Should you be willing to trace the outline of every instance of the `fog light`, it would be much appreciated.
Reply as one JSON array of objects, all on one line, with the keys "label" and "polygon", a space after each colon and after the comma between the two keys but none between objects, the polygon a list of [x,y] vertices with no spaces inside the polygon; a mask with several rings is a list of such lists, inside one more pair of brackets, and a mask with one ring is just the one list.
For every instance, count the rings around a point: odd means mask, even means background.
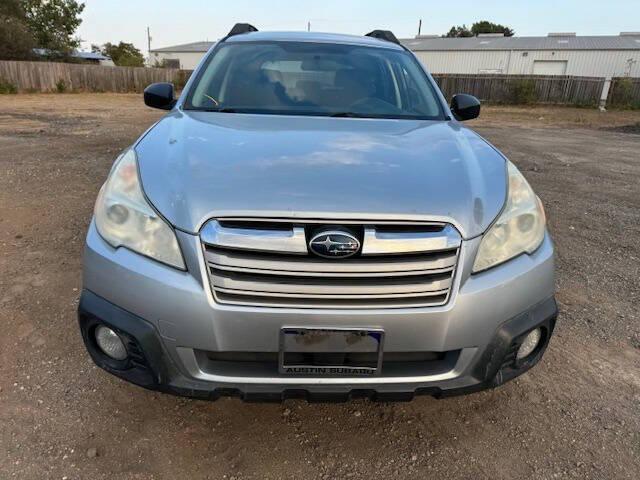
[{"label": "fog light", "polygon": [[111,358],[117,360],[125,360],[128,356],[127,351],[123,342],[116,332],[106,326],[100,325],[95,330],[95,336],[96,342],[103,353],[104,353]]},{"label": "fog light", "polygon": [[542,336],[540,328],[536,328],[527,334],[520,346],[517,352],[516,359],[521,360],[525,358],[531,354],[535,350],[539,343]]}]

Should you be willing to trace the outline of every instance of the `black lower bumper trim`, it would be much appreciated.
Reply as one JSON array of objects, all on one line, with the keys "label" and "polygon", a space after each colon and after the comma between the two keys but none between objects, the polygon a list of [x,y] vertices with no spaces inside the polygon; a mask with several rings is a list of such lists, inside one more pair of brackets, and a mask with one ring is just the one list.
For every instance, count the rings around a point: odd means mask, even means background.
[{"label": "black lower bumper trim", "polygon": [[[493,340],[476,361],[471,374],[475,382],[463,387],[444,384],[437,386],[404,385],[397,391],[389,386],[347,389],[343,386],[332,387],[328,386],[290,387],[283,385],[257,385],[245,384],[233,389],[185,377],[175,366],[163,347],[159,334],[151,323],[116,306],[89,291],[83,290],[78,310],[78,317],[83,339],[91,357],[98,366],[123,379],[148,389],[205,400],[215,400],[224,396],[233,396],[249,402],[280,402],[287,399],[304,399],[310,402],[342,402],[358,398],[366,398],[376,401],[409,401],[417,395],[430,395],[438,398],[466,394],[496,387],[527,371],[541,359],[554,329],[557,313],[556,301],[551,298],[502,324],[497,330]],[[100,323],[108,325],[126,340],[127,348],[135,354],[124,363],[113,362],[100,351],[93,338],[92,331]],[[542,344],[526,362],[505,364],[505,359],[521,337],[535,327],[541,328],[544,333]]]},{"label": "black lower bumper trim", "polygon": [[[153,325],[86,290],[82,292],[78,310],[78,319],[84,343],[92,359],[98,366],[123,379],[144,387],[153,389],[169,381],[170,376],[167,368],[170,362],[163,349],[160,338]],[[123,340],[129,354],[129,358],[121,362],[115,361],[104,354],[96,344],[93,334],[94,329],[98,324],[103,324],[116,331]]]}]

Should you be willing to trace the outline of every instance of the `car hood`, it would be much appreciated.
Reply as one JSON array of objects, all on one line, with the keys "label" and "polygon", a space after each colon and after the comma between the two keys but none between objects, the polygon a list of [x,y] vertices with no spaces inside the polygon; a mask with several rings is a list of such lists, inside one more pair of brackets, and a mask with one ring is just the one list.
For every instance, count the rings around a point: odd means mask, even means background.
[{"label": "car hood", "polygon": [[472,131],[455,122],[286,116],[174,111],[152,127],[136,146],[143,188],[153,205],[177,228],[194,233],[198,232],[205,221],[214,217],[256,217],[300,219],[442,221],[452,223],[466,239],[483,233],[502,209],[506,196],[505,160],[494,148]]}]

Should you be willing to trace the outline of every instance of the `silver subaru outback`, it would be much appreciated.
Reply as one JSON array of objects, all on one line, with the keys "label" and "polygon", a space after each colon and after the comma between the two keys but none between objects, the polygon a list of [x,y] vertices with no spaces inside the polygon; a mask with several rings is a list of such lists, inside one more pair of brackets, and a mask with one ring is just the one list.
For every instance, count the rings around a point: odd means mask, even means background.
[{"label": "silver subaru outback", "polygon": [[431,76],[391,32],[376,30],[363,37],[312,33],[264,33],[247,24],[239,24],[207,53],[176,101],[172,84],[152,84],[143,93],[146,104],[169,112],[117,158],[99,194],[87,236],[79,324],[86,347],[96,364],[119,377],[150,389],[207,399],[233,394],[248,400],[278,400],[295,396],[315,400],[342,400],[362,396],[380,400],[408,400],[418,393],[445,396],[495,387],[525,372],[541,359],[554,328],[557,311],[554,295],[554,255],[541,202],[519,170],[494,147],[460,122],[479,116],[480,104],[472,95],[456,94],[448,105]]}]

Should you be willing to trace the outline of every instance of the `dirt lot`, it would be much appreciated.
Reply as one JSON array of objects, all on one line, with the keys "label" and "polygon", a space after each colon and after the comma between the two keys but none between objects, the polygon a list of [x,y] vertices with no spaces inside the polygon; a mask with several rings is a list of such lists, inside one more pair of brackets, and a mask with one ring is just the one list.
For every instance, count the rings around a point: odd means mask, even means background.
[{"label": "dirt lot", "polygon": [[0,478],[112,479],[117,478],[309,479],[376,478],[640,478],[640,161],[640,112],[612,113],[572,109],[487,109],[474,126],[519,165],[544,201],[558,252],[558,296],[561,312],[557,333],[543,362],[525,376],[496,390],[443,401],[423,396],[407,404],[378,404],[362,401],[328,406],[292,401],[281,404],[246,404],[232,398],[213,403],[186,400],[151,392],[124,383],[94,367],[84,349],[76,326],[75,311],[79,294],[82,244],[95,196],[117,152],[129,144],[160,115],[144,107],[138,95],[64,95],[2,96],[0,111]]}]

